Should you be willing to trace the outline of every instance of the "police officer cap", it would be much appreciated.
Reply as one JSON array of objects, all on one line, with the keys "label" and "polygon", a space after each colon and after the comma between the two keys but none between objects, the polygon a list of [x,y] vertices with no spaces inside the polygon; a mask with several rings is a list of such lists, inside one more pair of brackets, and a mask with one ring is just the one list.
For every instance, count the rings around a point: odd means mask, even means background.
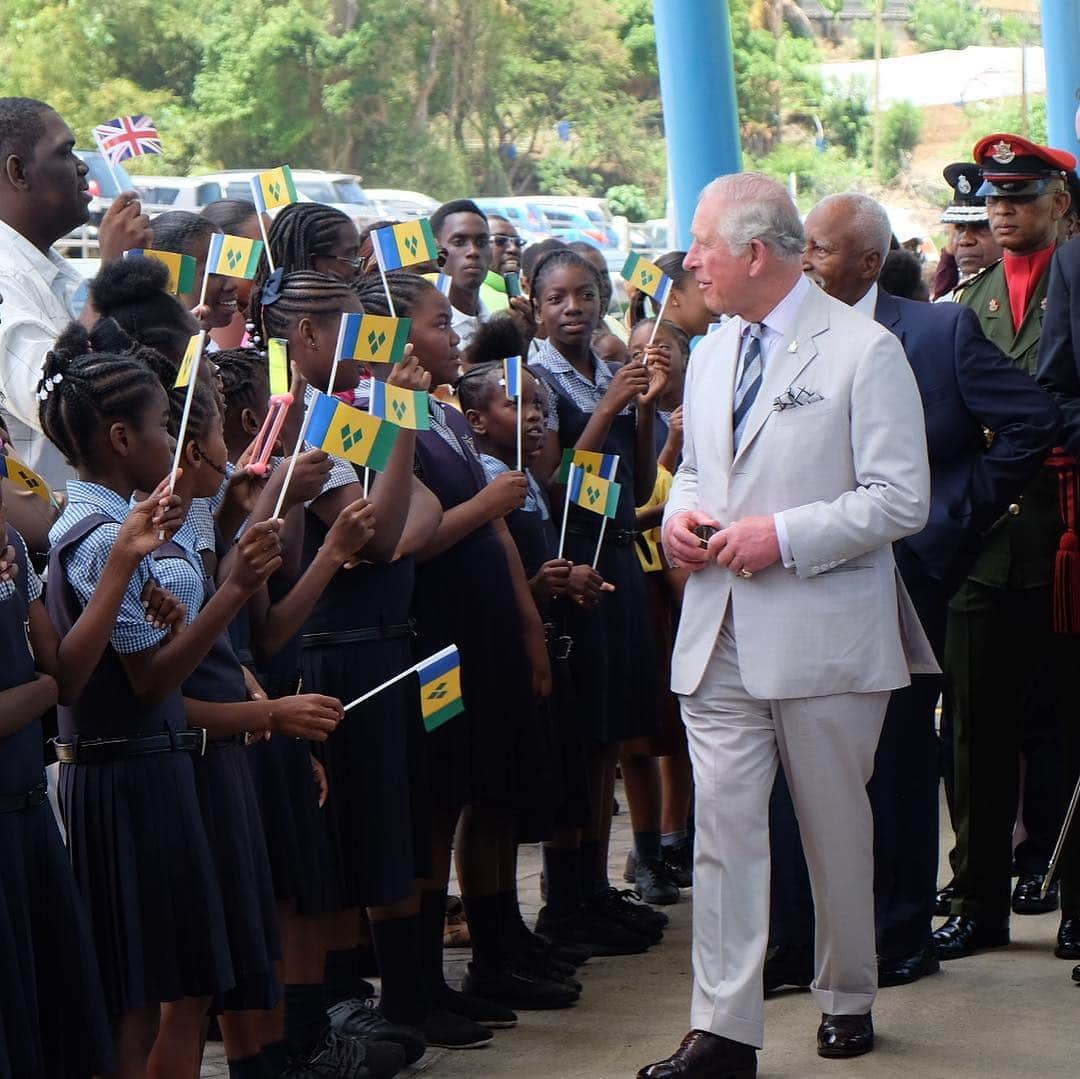
[{"label": "police officer cap", "polygon": [[975,194],[982,196],[1013,197],[1030,197],[1042,194],[1055,185],[1055,181],[1064,181],[1068,173],[1076,168],[1077,160],[1071,153],[1037,144],[1018,135],[998,133],[986,136],[975,145],[972,155],[980,167],[983,182]]},{"label": "police officer cap", "polygon": [[984,198],[975,193],[982,183],[982,179],[979,166],[972,162],[954,162],[943,169],[943,176],[953,190],[953,200],[943,213],[941,219],[943,223],[961,224],[986,222],[988,217]]}]

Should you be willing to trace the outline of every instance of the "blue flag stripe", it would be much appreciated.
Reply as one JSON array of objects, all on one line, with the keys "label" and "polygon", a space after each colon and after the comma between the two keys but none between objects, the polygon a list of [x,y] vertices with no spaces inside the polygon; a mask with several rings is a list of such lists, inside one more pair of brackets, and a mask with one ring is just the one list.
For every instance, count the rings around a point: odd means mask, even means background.
[{"label": "blue flag stripe", "polygon": [[460,664],[459,652],[455,648],[453,652],[428,665],[423,666],[418,670],[421,686],[457,668]]},{"label": "blue flag stripe", "polygon": [[370,412],[377,417],[381,419],[387,419],[386,384],[376,379],[371,379]]},{"label": "blue flag stripe", "polygon": [[402,264],[395,235],[392,227],[388,227],[374,231],[374,238],[379,245],[384,269],[388,271],[401,268]]},{"label": "blue flag stripe", "polygon": [[350,313],[345,316],[346,322],[345,331],[342,338],[342,344],[341,357],[351,357],[355,355],[363,318],[363,313]]},{"label": "blue flag stripe", "polygon": [[319,392],[312,409],[312,414],[307,433],[307,439],[313,446],[321,446],[325,440],[335,412],[337,407],[337,401]]}]

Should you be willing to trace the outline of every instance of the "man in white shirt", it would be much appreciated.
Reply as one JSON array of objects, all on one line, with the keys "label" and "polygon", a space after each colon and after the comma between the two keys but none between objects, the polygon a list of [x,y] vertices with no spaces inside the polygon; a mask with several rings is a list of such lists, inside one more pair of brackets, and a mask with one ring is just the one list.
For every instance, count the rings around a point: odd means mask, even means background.
[{"label": "man in white shirt", "polygon": [[431,225],[437,243],[447,257],[443,272],[450,280],[448,297],[452,307],[452,325],[460,340],[460,348],[463,353],[482,322],[487,321],[491,313],[479,297],[492,261],[488,218],[475,203],[467,199],[459,199],[443,204],[431,214]]},{"label": "man in white shirt", "polygon": [[[45,353],[75,315],[73,302],[84,280],[51,245],[88,218],[87,166],[74,154],[75,137],[59,115],[44,102],[23,98],[0,98],[0,297],[0,409],[11,437],[14,453],[55,488],[62,488],[73,473],[39,429],[37,392]],[[99,237],[102,262],[121,256],[125,249],[151,246],[149,223],[132,191],[117,197],[101,222]],[[83,321],[93,322],[93,311],[85,311]]]}]

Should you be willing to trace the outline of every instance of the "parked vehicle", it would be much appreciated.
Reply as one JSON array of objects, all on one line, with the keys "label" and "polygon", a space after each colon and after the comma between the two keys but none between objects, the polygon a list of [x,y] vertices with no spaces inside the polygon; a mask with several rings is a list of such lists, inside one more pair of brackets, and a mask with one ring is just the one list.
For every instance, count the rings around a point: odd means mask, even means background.
[{"label": "parked vehicle", "polygon": [[375,205],[380,219],[399,221],[429,216],[440,205],[436,200],[425,194],[419,192],[394,189],[379,189],[365,188],[365,193],[370,201]]},{"label": "parked vehicle", "polygon": [[[379,218],[378,210],[353,175],[328,171],[293,169],[292,175],[300,200],[318,202],[333,206],[349,215],[360,227]],[[220,198],[251,198],[250,180],[262,169],[238,169],[205,175],[195,178],[201,181],[218,183],[221,189]]]},{"label": "parked vehicle", "polygon": [[221,184],[215,181],[208,181],[200,177],[158,176],[142,175],[134,179],[140,193],[147,202],[166,207],[170,210],[185,210],[198,213],[202,207],[223,197]]}]

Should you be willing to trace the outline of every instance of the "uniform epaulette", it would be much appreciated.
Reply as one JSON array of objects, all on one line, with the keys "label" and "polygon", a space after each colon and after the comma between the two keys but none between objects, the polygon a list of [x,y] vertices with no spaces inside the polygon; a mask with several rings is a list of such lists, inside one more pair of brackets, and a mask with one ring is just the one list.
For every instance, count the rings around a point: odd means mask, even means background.
[{"label": "uniform epaulette", "polygon": [[977,272],[976,274],[957,285],[950,295],[950,299],[954,302],[959,302],[965,291],[970,287],[981,280],[987,274],[998,266],[1003,260],[1000,258]]}]

